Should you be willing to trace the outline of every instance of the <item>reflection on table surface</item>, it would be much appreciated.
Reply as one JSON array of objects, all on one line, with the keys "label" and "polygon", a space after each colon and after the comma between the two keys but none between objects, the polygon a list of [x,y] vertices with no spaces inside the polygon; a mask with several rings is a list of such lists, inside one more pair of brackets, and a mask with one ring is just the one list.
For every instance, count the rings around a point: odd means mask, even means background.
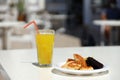
[{"label": "reflection on table surface", "polygon": [[103,75],[91,76],[72,75],[69,75],[56,70],[52,67],[48,68],[41,68],[32,64],[32,63],[37,62],[37,51],[35,49],[27,50],[14,50],[0,51],[0,62],[2,66],[11,80],[36,80],[40,79],[47,80],[66,80],[74,80],[72,79],[79,80],[98,80],[119,80],[119,73],[118,73],[120,65],[118,63],[120,55],[120,47],[118,46],[110,47],[111,46],[107,47],[80,47],[62,48],[56,48],[54,49],[53,60],[53,67],[54,65],[54,64],[66,61],[66,59],[71,58],[75,52],[85,57],[90,56],[94,57],[95,58],[104,64],[109,66],[110,68],[109,73]]}]

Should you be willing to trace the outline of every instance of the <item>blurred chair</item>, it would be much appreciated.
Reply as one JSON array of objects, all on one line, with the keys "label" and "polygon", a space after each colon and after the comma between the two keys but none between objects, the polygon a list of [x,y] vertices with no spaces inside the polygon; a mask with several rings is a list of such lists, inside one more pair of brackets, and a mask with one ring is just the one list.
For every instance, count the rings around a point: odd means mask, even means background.
[{"label": "blurred chair", "polygon": [[7,49],[18,49],[31,48],[35,48],[36,47],[35,42],[35,36],[33,32],[34,31],[32,31],[28,29],[24,29],[19,26],[15,27],[14,27],[10,30],[9,31],[7,35],[8,36],[7,43]]},{"label": "blurred chair", "polygon": [[51,15],[48,11],[44,10],[43,10],[41,14],[39,14],[39,20],[40,24],[44,25],[44,29],[51,29],[52,27],[51,19]]},{"label": "blurred chair", "polygon": [[6,14],[4,14],[4,21],[17,21],[18,16],[18,12],[17,7],[13,4],[14,5],[11,4],[9,8],[6,12]]},{"label": "blurred chair", "polygon": [[9,8],[9,6],[8,1],[10,0],[0,0],[0,21],[3,21],[6,13],[7,13],[7,12]]}]

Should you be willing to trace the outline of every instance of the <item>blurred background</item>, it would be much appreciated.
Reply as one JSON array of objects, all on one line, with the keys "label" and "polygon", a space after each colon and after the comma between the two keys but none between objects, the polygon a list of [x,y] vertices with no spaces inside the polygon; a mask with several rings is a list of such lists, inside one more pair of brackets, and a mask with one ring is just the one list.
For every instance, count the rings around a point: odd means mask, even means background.
[{"label": "blurred background", "polygon": [[[20,49],[31,48],[35,48],[35,44],[34,31],[33,29],[23,29],[23,26],[33,20],[35,20],[37,24],[40,29],[53,29],[56,31],[55,40],[55,47],[65,47],[94,46],[116,46],[120,45],[120,28],[118,24],[118,26],[110,25],[104,25],[104,31],[101,31],[101,27],[103,27],[103,26],[94,24],[94,21],[99,20],[103,21],[105,20],[107,21],[112,20],[115,22],[119,21],[120,17],[119,13],[120,13],[119,7],[120,9],[120,0],[0,0],[0,49]],[[105,42],[101,45],[101,41]]]}]

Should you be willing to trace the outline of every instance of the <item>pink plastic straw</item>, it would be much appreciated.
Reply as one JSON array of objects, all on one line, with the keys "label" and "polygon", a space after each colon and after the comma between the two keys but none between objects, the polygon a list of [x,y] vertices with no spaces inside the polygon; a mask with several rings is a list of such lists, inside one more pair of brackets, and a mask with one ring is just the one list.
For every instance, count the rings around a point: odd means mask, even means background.
[{"label": "pink plastic straw", "polygon": [[37,25],[35,21],[34,20],[24,26],[24,28],[30,27],[29,26],[29,25],[34,24],[35,29],[38,34],[39,32],[39,30]]}]

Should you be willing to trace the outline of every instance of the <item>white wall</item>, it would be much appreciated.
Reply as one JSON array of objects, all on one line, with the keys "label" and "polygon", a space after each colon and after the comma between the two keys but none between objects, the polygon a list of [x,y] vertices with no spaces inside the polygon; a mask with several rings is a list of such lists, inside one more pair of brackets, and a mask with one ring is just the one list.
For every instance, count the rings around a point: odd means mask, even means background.
[{"label": "white wall", "polygon": [[39,6],[41,10],[44,10],[46,5],[45,4],[45,0],[39,0]]}]

